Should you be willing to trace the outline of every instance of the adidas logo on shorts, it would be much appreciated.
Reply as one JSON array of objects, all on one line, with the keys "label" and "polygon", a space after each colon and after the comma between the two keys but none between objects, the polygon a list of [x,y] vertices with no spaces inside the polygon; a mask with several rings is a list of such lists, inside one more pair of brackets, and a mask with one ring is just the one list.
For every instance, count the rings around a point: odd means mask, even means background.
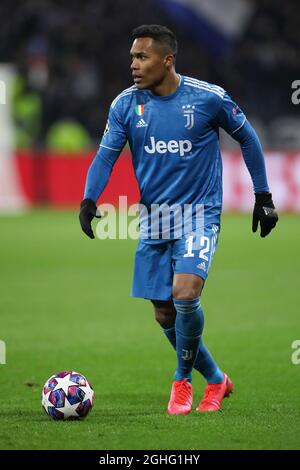
[{"label": "adidas logo on shorts", "polygon": [[196,266],[198,268],[203,270],[204,271],[208,270],[207,269],[205,262],[202,262]]}]

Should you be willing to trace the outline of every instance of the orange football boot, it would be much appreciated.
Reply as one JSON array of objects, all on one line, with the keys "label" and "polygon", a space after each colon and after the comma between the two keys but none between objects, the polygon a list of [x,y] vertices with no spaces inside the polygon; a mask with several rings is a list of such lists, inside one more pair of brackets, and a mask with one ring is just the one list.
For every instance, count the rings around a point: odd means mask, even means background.
[{"label": "orange football boot", "polygon": [[204,395],[202,400],[196,409],[196,410],[200,412],[204,412],[208,411],[211,412],[220,410],[221,406],[222,399],[229,396],[232,392],[233,388],[233,383],[224,372],[224,379],[221,383],[213,384],[207,384],[205,390]]},{"label": "orange football boot", "polygon": [[167,412],[171,415],[183,414],[187,414],[191,412],[192,408],[193,395],[192,390],[192,385],[188,382],[186,378],[185,379],[178,381],[175,380],[172,385],[171,396],[168,405]]}]

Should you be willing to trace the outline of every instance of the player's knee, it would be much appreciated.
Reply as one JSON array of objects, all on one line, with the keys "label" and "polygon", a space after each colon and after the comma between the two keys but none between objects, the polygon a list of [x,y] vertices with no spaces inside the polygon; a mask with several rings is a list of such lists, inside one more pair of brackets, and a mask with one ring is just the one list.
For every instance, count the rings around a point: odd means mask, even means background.
[{"label": "player's knee", "polygon": [[193,300],[198,297],[199,297],[200,294],[199,289],[186,288],[184,289],[174,289],[173,292],[173,298],[176,300]]},{"label": "player's knee", "polygon": [[200,296],[201,294],[204,283],[204,281],[201,277],[197,276],[185,275],[175,275],[173,285],[173,298],[177,300],[192,300]]},{"label": "player's knee", "polygon": [[175,284],[173,287],[173,298],[177,300],[192,300],[200,296],[202,287],[200,285],[191,283],[192,284]]},{"label": "player's knee", "polygon": [[156,321],[160,324],[160,326],[166,329],[173,327],[175,323],[176,315],[176,311],[173,302],[153,301],[151,301],[154,307]]}]

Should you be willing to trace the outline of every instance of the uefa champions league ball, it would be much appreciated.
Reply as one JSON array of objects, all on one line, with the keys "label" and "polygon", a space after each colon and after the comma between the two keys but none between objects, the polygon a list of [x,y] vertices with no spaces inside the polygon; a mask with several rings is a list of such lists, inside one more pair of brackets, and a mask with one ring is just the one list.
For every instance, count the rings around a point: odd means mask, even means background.
[{"label": "uefa champions league ball", "polygon": [[91,385],[83,375],[73,371],[62,371],[50,377],[45,384],[42,391],[42,405],[48,415],[56,420],[65,420],[78,419],[87,416],[93,405],[94,397],[94,392]]}]

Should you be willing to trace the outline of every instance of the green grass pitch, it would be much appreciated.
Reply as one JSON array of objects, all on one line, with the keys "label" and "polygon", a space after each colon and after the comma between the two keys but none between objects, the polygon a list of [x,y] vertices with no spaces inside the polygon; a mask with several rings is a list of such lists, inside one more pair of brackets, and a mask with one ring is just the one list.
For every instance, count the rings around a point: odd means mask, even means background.
[{"label": "green grass pitch", "polygon": [[[234,394],[223,402],[223,411],[216,414],[201,415],[194,411],[189,415],[170,417],[165,413],[175,366],[175,355],[154,319],[151,304],[143,300],[130,298],[135,242],[122,240],[91,241],[81,233],[76,212],[54,212],[41,210],[18,216],[0,216],[0,339],[6,342],[6,364],[0,365],[0,449],[170,449],[299,449],[300,409],[300,367],[291,363],[292,342],[300,337],[299,317],[300,293],[299,281],[300,267],[299,232],[299,216],[282,215],[276,230],[265,240],[251,234],[251,215],[224,215],[219,245],[202,299],[206,321],[204,333],[205,341],[220,365],[234,381]],[[55,422],[46,416],[40,405],[41,388],[48,377],[58,370],[75,369],[88,377],[95,389],[95,405],[87,419],[80,422]],[[199,403],[204,387],[204,380],[194,372],[194,407]]]}]

